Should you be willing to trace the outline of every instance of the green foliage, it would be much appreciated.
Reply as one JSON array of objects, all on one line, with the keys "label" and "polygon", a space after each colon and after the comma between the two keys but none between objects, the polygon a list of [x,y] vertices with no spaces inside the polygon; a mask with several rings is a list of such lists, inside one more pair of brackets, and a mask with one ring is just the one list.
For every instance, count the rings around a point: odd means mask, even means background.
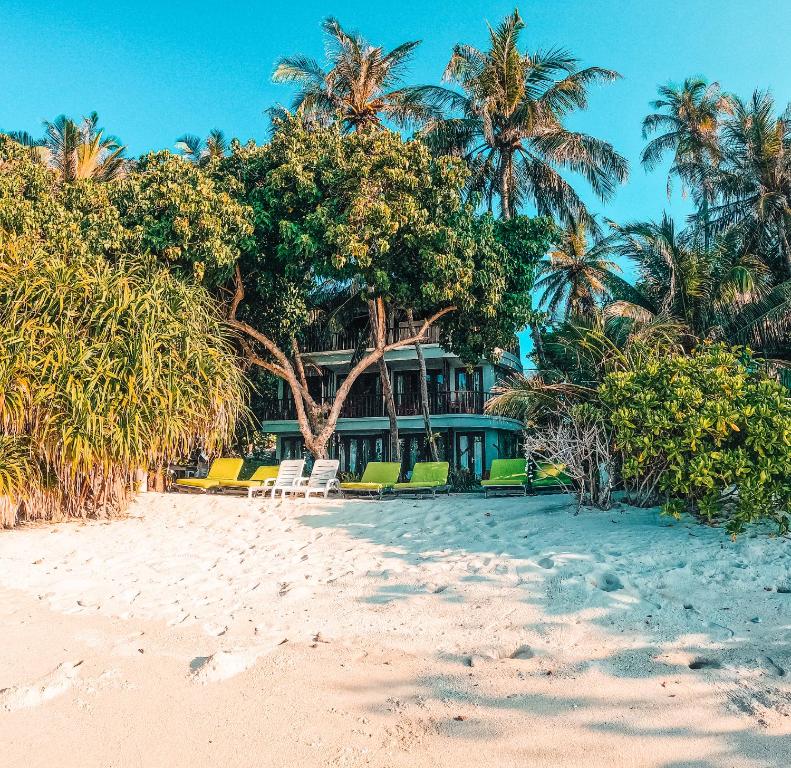
[{"label": "green foliage", "polygon": [[451,469],[448,479],[448,482],[453,492],[463,493],[482,492],[482,487],[479,480],[475,476],[473,472],[465,468],[457,468],[455,467]]},{"label": "green foliage", "polygon": [[622,473],[625,483],[646,503],[660,493],[666,500],[665,511],[676,515],[683,506],[710,520],[722,520],[733,535],[741,531],[746,523],[765,518],[775,520],[783,531],[788,529],[791,509],[791,398],[786,388],[762,375],[749,353],[719,345],[705,346],[688,356],[678,354],[644,360],[626,370],[608,373],[598,392],[614,428],[616,446],[622,457]]},{"label": "green foliage", "polygon": [[238,258],[244,241],[251,233],[250,211],[237,201],[239,191],[230,180],[211,175],[196,165],[167,152],[159,152],[142,157],[135,171],[113,185],[110,195],[128,231],[127,247],[133,252],[153,255],[164,263],[209,283],[215,283],[227,276]]},{"label": "green foliage", "polygon": [[387,131],[360,131],[346,136],[336,127],[312,131],[295,119],[283,125],[265,151],[270,167],[256,196],[265,209],[257,211],[256,222],[263,225],[265,238],[292,273],[312,267],[316,274],[341,280],[360,278],[378,294],[395,294],[418,282],[425,302],[443,302],[455,295],[457,281],[468,287],[472,280],[474,243],[465,231],[456,231],[457,217],[473,215],[461,206],[460,192],[467,174],[461,162],[449,158],[433,159],[421,142],[405,142],[397,134]]},{"label": "green foliage", "polygon": [[186,453],[197,437],[211,452],[230,434],[242,408],[244,382],[210,297],[199,285],[183,283],[163,269],[153,269],[131,260],[112,265],[101,257],[82,260],[56,259],[31,243],[1,239],[0,248],[0,434],[25,441],[42,474],[55,478],[56,490],[45,499],[25,501],[25,517],[100,514],[122,507],[128,494],[129,475],[139,467],[157,466],[175,454]]},{"label": "green foliage", "polygon": [[77,181],[62,187],[58,184],[56,174],[36,161],[25,148],[0,134],[0,231],[9,235],[36,238],[39,247],[55,256],[82,257],[90,253],[101,252],[110,253],[117,252],[123,247],[125,231],[118,212],[113,206],[108,194],[108,185],[89,180]]},{"label": "green foliage", "polygon": [[[27,150],[0,136],[0,498],[0,519],[10,525],[18,518],[103,514],[122,508],[128,499],[132,473],[186,452],[197,437],[211,451],[230,435],[242,407],[246,387],[213,299],[193,281],[184,282],[146,258],[125,256],[125,249],[140,231],[130,231],[114,202],[117,182],[102,183],[88,179],[59,184],[55,173],[38,163]],[[121,182],[128,189],[135,181]]]},{"label": "green foliage", "polygon": [[468,294],[472,299],[460,303],[458,311],[441,322],[445,337],[446,346],[466,361],[473,363],[482,358],[493,358],[496,348],[507,348],[513,340],[515,333],[536,322],[538,317],[532,305],[532,293],[537,265],[560,233],[551,219],[544,217],[515,216],[507,220],[494,220],[488,215],[477,221],[478,227],[491,229],[497,247],[488,249],[477,267]]},{"label": "green foliage", "polygon": [[518,217],[511,223],[497,223],[489,216],[480,217],[461,199],[467,171],[458,159],[431,156],[424,144],[384,130],[362,130],[345,135],[339,127],[316,128],[294,118],[284,121],[268,146],[237,146],[217,170],[232,177],[243,189],[241,200],[253,210],[254,230],[239,261],[245,284],[245,301],[239,316],[282,342],[299,333],[309,322],[316,285],[325,282],[361,286],[357,300],[380,295],[393,308],[413,309],[418,318],[452,305],[459,306],[458,319],[448,318],[444,328],[447,343],[473,360],[507,343],[530,316],[530,296],[534,265],[545,252],[554,230],[549,220]]}]

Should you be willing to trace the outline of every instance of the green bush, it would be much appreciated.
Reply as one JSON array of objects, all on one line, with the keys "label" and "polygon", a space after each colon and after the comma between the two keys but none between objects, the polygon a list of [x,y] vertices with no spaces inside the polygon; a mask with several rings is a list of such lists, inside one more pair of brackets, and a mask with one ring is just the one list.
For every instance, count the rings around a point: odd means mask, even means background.
[{"label": "green bush", "polygon": [[719,345],[704,346],[690,355],[673,355],[642,361],[630,370],[608,373],[598,391],[614,430],[616,449],[620,455],[624,482],[638,503],[649,504],[663,501],[663,512],[676,515],[685,509],[712,521],[723,522],[733,536],[742,530],[746,523],[768,517],[777,522],[782,532],[788,530],[791,504],[791,396],[783,385],[764,376],[749,353]]},{"label": "green bush", "polygon": [[131,259],[115,265],[100,256],[82,259],[57,259],[27,240],[11,240],[0,233],[0,526],[13,526],[18,520],[57,519],[66,516],[105,516],[122,511],[129,502],[133,479],[139,468],[160,467],[172,457],[188,453],[197,441],[210,452],[219,450],[232,434],[237,417],[244,414],[245,381],[214,304],[202,286],[178,280],[168,272]]}]

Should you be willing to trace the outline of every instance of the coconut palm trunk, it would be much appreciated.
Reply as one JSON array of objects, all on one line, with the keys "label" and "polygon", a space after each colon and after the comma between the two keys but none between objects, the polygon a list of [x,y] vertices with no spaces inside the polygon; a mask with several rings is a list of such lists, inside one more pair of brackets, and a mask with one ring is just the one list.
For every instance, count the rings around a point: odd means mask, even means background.
[{"label": "coconut palm trunk", "polygon": [[513,152],[509,150],[503,150],[502,168],[499,181],[499,193],[501,205],[501,219],[508,220],[513,216],[512,205],[513,159]]}]

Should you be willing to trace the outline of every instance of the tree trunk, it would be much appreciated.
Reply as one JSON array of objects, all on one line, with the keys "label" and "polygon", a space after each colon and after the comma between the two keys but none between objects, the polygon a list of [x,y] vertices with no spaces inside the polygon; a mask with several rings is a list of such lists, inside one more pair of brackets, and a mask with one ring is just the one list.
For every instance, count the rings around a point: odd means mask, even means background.
[{"label": "tree trunk", "polygon": [[701,211],[704,224],[704,252],[708,255],[710,243],[710,225],[709,202],[709,192],[707,187],[704,187],[704,195],[702,207],[702,211]]},{"label": "tree trunk", "polygon": [[[421,408],[426,436],[427,445],[429,449],[430,460],[436,462],[438,458],[437,450],[431,425],[429,395],[428,397],[427,374],[426,365],[421,342],[416,342],[414,345],[419,368],[420,384]],[[416,333],[414,323],[414,318],[412,309],[408,309],[406,312],[410,335],[415,337]]]},{"label": "tree trunk", "polygon": [[533,346],[539,369],[544,370],[546,369],[547,363],[542,341],[540,328],[538,326],[537,321],[530,325],[530,334],[533,342]]},{"label": "tree trunk", "polygon": [[513,159],[511,154],[504,152],[502,162],[500,176],[500,184],[501,219],[508,220],[513,216],[512,207],[512,184],[513,178],[512,174],[513,166]]},{"label": "tree trunk", "polygon": [[[389,422],[389,451],[388,455],[390,461],[400,461],[400,448],[397,411],[391,382],[384,354],[377,361],[379,371],[383,397]],[[370,298],[368,302],[370,323],[374,348],[383,349],[387,342],[386,335],[387,331],[382,298],[375,300]]]},{"label": "tree trunk", "polygon": [[383,396],[389,421],[389,461],[400,461],[400,448],[398,422],[396,406],[388,369],[384,357],[381,357],[378,363]]},{"label": "tree trunk", "polygon": [[[244,297],[244,286],[238,265],[235,270],[235,292],[228,311],[228,321],[230,326],[241,333],[239,340],[246,357],[250,364],[256,365],[273,374],[287,383],[293,394],[297,421],[306,446],[316,458],[325,458],[328,452],[327,447],[353,383],[374,364],[380,365],[387,350],[411,346],[419,339],[410,337],[400,342],[386,343],[386,321],[384,317],[384,301],[380,298],[370,298],[369,313],[373,304],[372,319],[376,320],[372,332],[376,342],[375,349],[365,354],[354,364],[336,393],[332,404],[327,412],[322,411],[320,420],[316,418],[317,405],[300,381],[297,371],[285,352],[270,338],[236,316],[237,310]],[[424,335],[429,328],[443,316],[458,309],[455,305],[450,305],[436,312],[422,322],[419,335]],[[273,359],[267,360],[260,356],[252,345],[252,341],[262,346]],[[292,345],[292,354],[298,357],[301,353],[298,348]],[[399,451],[396,435],[396,456]]]},{"label": "tree trunk", "polygon": [[786,271],[786,277],[791,279],[791,246],[790,248],[786,232],[786,217],[782,215],[780,223],[780,228],[783,247]]}]

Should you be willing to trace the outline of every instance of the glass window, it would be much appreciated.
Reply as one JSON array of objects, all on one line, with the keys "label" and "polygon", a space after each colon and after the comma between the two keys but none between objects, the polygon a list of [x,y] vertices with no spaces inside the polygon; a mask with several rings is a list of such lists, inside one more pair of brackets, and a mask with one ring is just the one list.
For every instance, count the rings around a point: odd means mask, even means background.
[{"label": "glass window", "polygon": [[456,444],[457,467],[461,470],[469,472],[479,479],[483,476],[485,461],[484,433],[477,432],[473,433],[457,433]]},{"label": "glass window", "polygon": [[357,470],[358,444],[356,439],[352,438],[349,444],[349,472],[356,474]]}]

